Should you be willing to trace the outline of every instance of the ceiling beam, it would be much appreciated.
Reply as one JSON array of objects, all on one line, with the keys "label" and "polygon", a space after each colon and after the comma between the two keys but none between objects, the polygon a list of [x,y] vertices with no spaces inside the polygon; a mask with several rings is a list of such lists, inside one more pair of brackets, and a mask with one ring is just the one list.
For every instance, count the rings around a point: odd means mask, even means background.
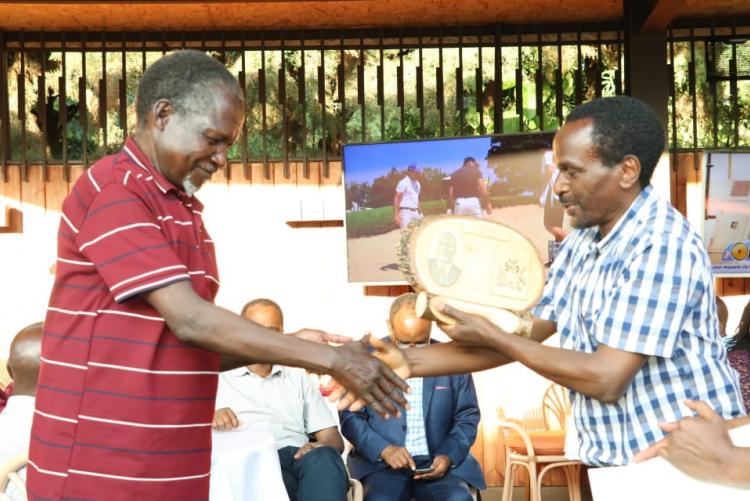
[{"label": "ceiling beam", "polygon": [[687,0],[658,0],[651,10],[641,27],[639,31],[647,33],[664,32],[678,15],[680,11],[686,4]]}]

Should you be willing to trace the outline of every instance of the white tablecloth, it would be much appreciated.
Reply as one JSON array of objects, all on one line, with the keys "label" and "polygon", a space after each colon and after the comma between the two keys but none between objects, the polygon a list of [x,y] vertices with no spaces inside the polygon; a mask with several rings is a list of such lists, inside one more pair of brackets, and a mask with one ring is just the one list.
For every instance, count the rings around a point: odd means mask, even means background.
[{"label": "white tablecloth", "polygon": [[[692,501],[747,501],[750,497],[750,490],[741,489],[697,480],[688,476],[659,456],[644,462],[621,467],[596,468],[588,471],[594,501],[662,501],[669,500]],[[735,445],[742,447],[750,447],[750,425],[745,425],[729,431]]]},{"label": "white tablecloth", "polygon": [[235,430],[225,432],[215,431],[212,434],[213,445],[212,450],[210,494],[211,501],[288,501],[281,473],[277,450],[273,437],[264,425],[244,425]]}]

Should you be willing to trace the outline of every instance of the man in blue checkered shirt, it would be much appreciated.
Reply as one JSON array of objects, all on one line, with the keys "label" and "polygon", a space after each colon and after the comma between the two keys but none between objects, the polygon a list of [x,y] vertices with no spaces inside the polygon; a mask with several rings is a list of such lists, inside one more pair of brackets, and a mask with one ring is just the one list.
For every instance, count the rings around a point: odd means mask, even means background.
[{"label": "man in blue checkered shirt", "polygon": [[[559,172],[554,188],[575,230],[567,237],[548,274],[543,296],[536,308],[531,339],[510,335],[480,316],[469,315],[446,306],[444,311],[458,320],[456,326],[443,328],[456,341],[425,350],[404,350],[405,358],[389,362],[417,376],[481,370],[516,360],[540,374],[570,388],[581,459],[588,465],[621,465],[629,463],[635,454],[665,436],[659,422],[674,422],[693,413],[684,400],[702,400],[725,419],[745,415],[735,371],[728,366],[727,355],[719,335],[713,279],[709,259],[699,236],[672,206],[658,197],[649,182],[666,140],[655,113],[639,100],[623,96],[595,100],[575,108],[555,137],[553,148]],[[560,332],[560,348],[540,344],[555,332]]]}]

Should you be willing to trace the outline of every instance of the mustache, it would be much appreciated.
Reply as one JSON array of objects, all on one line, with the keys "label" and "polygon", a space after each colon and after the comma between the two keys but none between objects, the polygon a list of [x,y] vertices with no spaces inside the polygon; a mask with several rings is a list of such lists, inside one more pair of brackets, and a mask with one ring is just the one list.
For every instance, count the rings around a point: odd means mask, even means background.
[{"label": "mustache", "polygon": [[197,168],[199,168],[208,172],[212,174],[216,172],[218,169],[218,167],[212,164],[201,163],[194,166]]}]

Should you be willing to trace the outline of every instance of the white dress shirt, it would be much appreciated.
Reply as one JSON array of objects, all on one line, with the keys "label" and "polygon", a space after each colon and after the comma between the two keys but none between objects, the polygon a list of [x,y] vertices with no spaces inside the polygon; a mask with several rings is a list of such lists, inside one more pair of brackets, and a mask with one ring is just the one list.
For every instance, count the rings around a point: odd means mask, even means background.
[{"label": "white dress shirt", "polygon": [[309,441],[308,435],[324,429],[337,426],[335,418],[321,395],[317,386],[303,369],[274,365],[270,373],[265,379],[243,367],[220,373],[216,404],[217,409],[228,407],[234,411],[240,421],[246,424],[264,423],[275,437],[277,449],[289,446],[300,447]]},{"label": "white dress shirt", "polygon": [[396,190],[397,193],[402,193],[403,197],[398,208],[419,209],[419,195],[421,190],[421,186],[420,182],[416,180],[412,180],[409,176],[405,176],[397,185]]},{"label": "white dress shirt", "polygon": [[[31,428],[33,418],[35,397],[31,396],[19,395],[12,395],[8,400],[5,408],[0,414],[0,458],[1,465],[13,457],[25,451],[29,448]],[[11,484],[6,492],[11,499],[21,501],[22,497]],[[21,472],[21,476],[25,478],[25,469]]]}]

